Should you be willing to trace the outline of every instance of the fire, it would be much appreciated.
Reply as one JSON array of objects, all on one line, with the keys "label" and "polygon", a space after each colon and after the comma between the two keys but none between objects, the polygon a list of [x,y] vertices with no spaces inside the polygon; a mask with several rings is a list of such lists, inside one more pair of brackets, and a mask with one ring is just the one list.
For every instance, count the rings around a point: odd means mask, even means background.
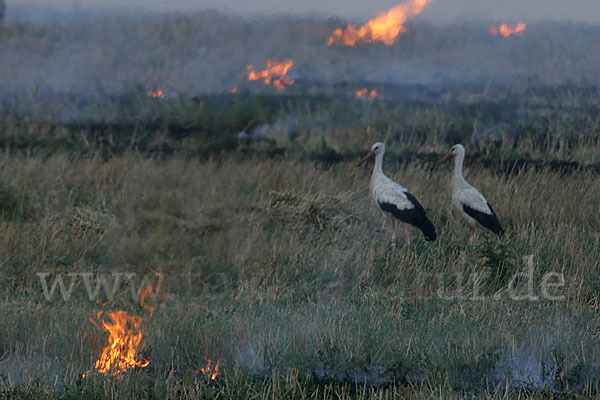
[{"label": "fire", "polygon": [[[140,345],[143,335],[141,331],[141,325],[143,318],[139,316],[131,316],[125,311],[121,311],[111,312],[107,314],[110,321],[105,321],[100,319],[103,312],[101,310],[97,315],[97,322],[90,318],[90,321],[96,325],[100,326],[109,333],[108,344],[104,349],[99,359],[95,363],[94,368],[100,373],[104,375],[110,374],[120,379],[122,373],[134,367],[147,367],[150,362],[146,360],[140,361],[136,360],[140,349]],[[84,379],[89,373],[89,371],[83,374]]]},{"label": "fire", "polygon": [[364,89],[357,90],[355,93],[356,97],[363,99],[373,100],[377,96],[377,92],[376,89],[373,89],[369,92],[367,88],[362,88]]},{"label": "fire", "polygon": [[255,71],[252,65],[247,65],[248,75],[247,80],[252,81],[262,80],[267,85],[271,84],[278,90],[283,90],[285,87],[293,84],[294,80],[288,78],[286,75],[293,65],[293,62],[290,58],[281,62],[275,62],[269,59],[266,62],[266,69],[259,71]]},{"label": "fire", "polygon": [[237,86],[235,86],[231,89],[231,93],[234,94],[238,93],[238,89]]},{"label": "fire", "polygon": [[511,35],[519,35],[525,30],[527,25],[522,22],[517,22],[513,28],[509,27],[507,23],[503,23],[497,27],[493,25],[490,26],[489,31],[494,37],[499,34],[504,37],[508,37]]},{"label": "fire", "polygon": [[[149,360],[137,361],[143,335],[140,327],[147,317],[130,315],[125,311],[108,312],[107,316],[109,321],[101,319],[103,311],[97,313],[96,320],[90,318],[91,322],[99,328],[103,329],[109,333],[108,343],[104,348],[101,355],[94,365],[95,370],[99,373],[105,375],[109,374],[120,379],[122,373],[134,367],[148,367]],[[157,283],[144,286],[138,292],[140,305],[151,316],[159,305],[165,301],[167,297],[158,295],[161,278],[159,277]],[[83,373],[83,378],[87,377],[91,371]]]},{"label": "fire", "polygon": [[219,368],[219,362],[218,360],[212,369],[211,366],[211,359],[207,359],[207,365],[205,368],[201,368],[201,372],[210,380],[215,380],[218,374]]},{"label": "fire", "polygon": [[[148,285],[138,290],[139,296],[139,301],[141,306],[151,315],[153,314],[156,308],[157,298],[157,285]],[[149,304],[153,301],[154,304]],[[152,297],[152,299],[149,298]]]},{"label": "fire", "polygon": [[148,92],[147,95],[154,98],[164,98],[165,96],[164,92],[160,89],[156,90],[158,91],[152,92]]},{"label": "fire", "polygon": [[358,42],[371,43],[369,42],[380,41],[387,45],[392,45],[400,34],[406,32],[404,24],[408,18],[412,17],[421,13],[424,9],[432,0],[409,0],[406,2],[398,5],[385,12],[380,13],[361,27],[357,28],[354,25],[348,24],[345,30],[337,28],[330,37],[327,44],[330,45],[337,43],[348,46],[353,46]]}]

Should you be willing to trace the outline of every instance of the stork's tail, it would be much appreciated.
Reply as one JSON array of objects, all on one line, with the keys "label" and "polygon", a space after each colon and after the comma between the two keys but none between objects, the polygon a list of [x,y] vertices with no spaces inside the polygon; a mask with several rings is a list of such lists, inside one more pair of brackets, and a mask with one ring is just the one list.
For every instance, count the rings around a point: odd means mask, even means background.
[{"label": "stork's tail", "polygon": [[407,198],[411,203],[415,207],[399,210],[395,204],[379,201],[378,204],[383,211],[391,213],[394,217],[421,230],[428,241],[434,241],[437,237],[434,225],[432,223],[426,216],[426,211],[413,195],[408,192],[404,192]]}]

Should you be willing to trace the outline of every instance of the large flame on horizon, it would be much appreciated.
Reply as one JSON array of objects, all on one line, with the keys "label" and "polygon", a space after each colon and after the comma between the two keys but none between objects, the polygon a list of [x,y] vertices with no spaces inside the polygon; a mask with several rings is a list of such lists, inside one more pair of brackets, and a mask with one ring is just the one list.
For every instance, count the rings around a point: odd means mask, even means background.
[{"label": "large flame on horizon", "polygon": [[283,90],[287,86],[293,85],[294,81],[286,76],[293,65],[293,62],[290,58],[281,62],[275,62],[267,58],[265,70],[255,71],[254,66],[249,64],[247,67],[248,74],[247,79],[250,81],[262,80],[266,85],[272,84],[278,90]]},{"label": "large flame on horizon", "polygon": [[525,30],[527,25],[522,22],[517,22],[513,28],[509,27],[508,23],[503,23],[497,27],[493,25],[490,26],[489,31],[493,36],[497,36],[498,34],[506,38],[512,35],[519,35]]},{"label": "large flame on horizon", "polygon": [[406,28],[404,25],[407,19],[421,13],[424,9],[432,0],[410,0],[392,8],[385,12],[380,13],[361,27],[357,28],[354,25],[348,24],[345,30],[339,29],[334,30],[328,41],[327,45],[338,44],[349,46],[353,46],[358,42],[371,43],[369,42],[380,41],[387,45],[392,45],[400,34],[406,32]]}]

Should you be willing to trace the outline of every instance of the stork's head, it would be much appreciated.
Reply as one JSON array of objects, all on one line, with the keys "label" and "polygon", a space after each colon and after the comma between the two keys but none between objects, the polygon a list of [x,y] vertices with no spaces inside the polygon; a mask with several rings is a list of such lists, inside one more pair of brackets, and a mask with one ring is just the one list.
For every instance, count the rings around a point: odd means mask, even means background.
[{"label": "stork's head", "polygon": [[464,155],[465,151],[464,147],[460,144],[455,144],[445,156],[440,160],[438,164],[440,164],[452,157],[460,155]]},{"label": "stork's head", "polygon": [[385,149],[385,145],[380,142],[374,143],[367,155],[357,163],[357,166],[359,166],[365,162],[370,158],[376,155],[384,153]]}]

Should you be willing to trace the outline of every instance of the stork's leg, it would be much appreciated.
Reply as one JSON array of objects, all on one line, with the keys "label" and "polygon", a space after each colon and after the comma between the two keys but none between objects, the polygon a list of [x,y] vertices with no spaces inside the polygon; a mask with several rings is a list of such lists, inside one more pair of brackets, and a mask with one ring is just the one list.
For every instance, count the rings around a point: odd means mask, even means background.
[{"label": "stork's leg", "polygon": [[470,233],[470,243],[471,245],[475,245],[477,242],[476,232],[474,227],[470,227],[469,231]]},{"label": "stork's leg", "polygon": [[404,231],[406,238],[407,244],[410,244],[410,235],[408,230],[405,224],[401,221],[399,221]]},{"label": "stork's leg", "polygon": [[391,218],[392,230],[392,243],[395,243],[396,239],[395,222],[394,218]]}]

